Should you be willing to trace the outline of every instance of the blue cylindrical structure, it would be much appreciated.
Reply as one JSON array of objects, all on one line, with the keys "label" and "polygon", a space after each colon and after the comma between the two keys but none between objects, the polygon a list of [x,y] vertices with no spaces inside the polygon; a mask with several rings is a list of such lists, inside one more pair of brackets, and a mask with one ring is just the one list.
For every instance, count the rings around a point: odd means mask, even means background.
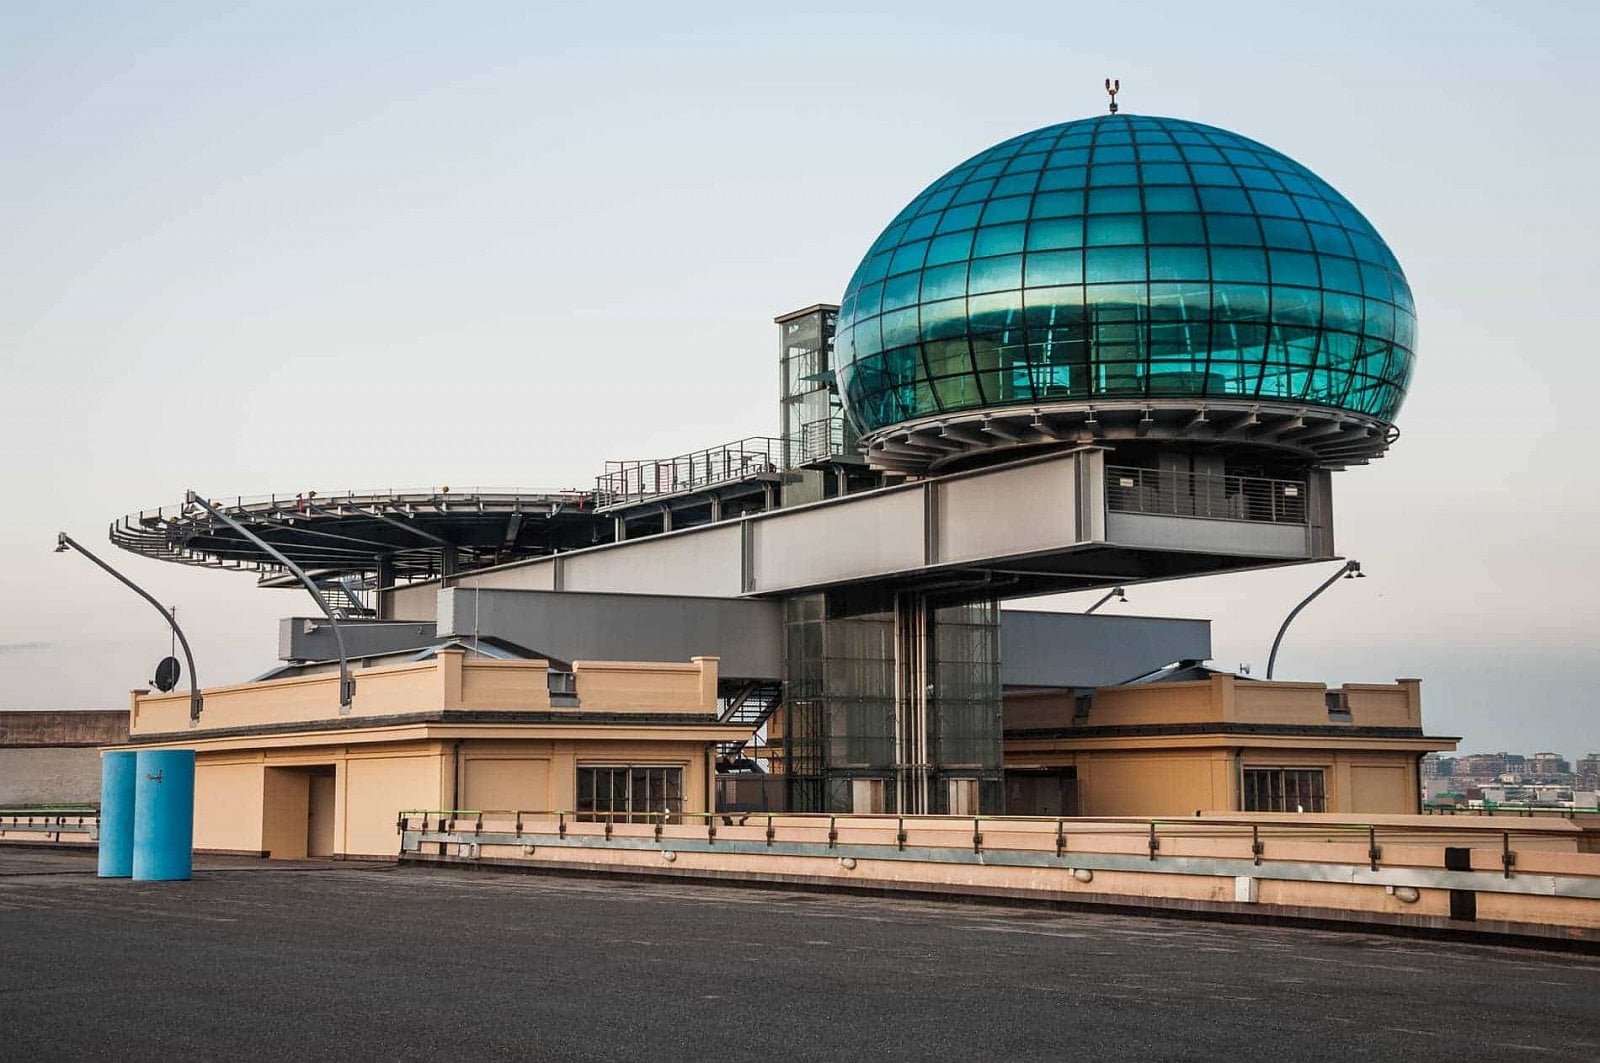
[{"label": "blue cylindrical structure", "polygon": [[139,751],[137,755],[132,877],[136,881],[189,880],[192,872],[195,754],[193,750],[158,749]]},{"label": "blue cylindrical structure", "polygon": [[98,853],[98,876],[104,878],[126,878],[132,876],[135,809],[136,755],[135,751],[105,751],[102,755]]}]

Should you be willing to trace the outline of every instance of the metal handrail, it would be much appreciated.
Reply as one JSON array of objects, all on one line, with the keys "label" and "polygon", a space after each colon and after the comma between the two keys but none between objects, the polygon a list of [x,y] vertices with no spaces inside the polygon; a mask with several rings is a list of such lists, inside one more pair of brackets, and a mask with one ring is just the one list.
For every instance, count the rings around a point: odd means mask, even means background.
[{"label": "metal handrail", "polygon": [[748,479],[761,474],[777,472],[786,462],[784,440],[758,435],[667,458],[606,462],[605,472],[596,478],[595,505],[601,507],[700,489],[718,484]]},{"label": "metal handrail", "polygon": [[1106,466],[1106,505],[1111,511],[1283,524],[1306,525],[1309,489],[1306,481],[1122,466]]}]

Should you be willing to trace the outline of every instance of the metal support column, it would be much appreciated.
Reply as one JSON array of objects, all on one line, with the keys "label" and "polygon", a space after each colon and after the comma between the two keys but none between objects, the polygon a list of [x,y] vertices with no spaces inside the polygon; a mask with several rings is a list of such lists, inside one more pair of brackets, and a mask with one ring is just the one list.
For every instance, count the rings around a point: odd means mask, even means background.
[{"label": "metal support column", "polygon": [[375,561],[376,569],[374,595],[376,618],[380,620],[391,619],[393,611],[389,593],[395,587],[395,567],[392,554],[377,555]]}]

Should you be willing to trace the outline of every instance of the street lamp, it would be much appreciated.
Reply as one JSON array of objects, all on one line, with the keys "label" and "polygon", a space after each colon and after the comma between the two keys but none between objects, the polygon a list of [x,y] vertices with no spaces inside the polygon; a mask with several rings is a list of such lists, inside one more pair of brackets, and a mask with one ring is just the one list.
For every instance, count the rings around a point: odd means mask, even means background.
[{"label": "street lamp", "polygon": [[1123,587],[1119,586],[1114,588],[1104,596],[1098,600],[1085,611],[1084,616],[1093,613],[1105,604],[1114,598],[1120,600],[1126,605],[1126,593]]},{"label": "street lamp", "polygon": [[287,568],[305,587],[329,621],[335,637],[339,660],[339,714],[344,715],[350,713],[355,684],[349,673],[348,662],[341,627],[332,609],[318,587],[304,571],[274,546],[252,532],[241,523],[190,489],[186,494],[186,504],[198,506],[213,517],[222,522]]},{"label": "street lamp", "polygon": [[1266,676],[1268,680],[1273,678],[1276,657],[1282,640],[1290,624],[1301,611],[1335,582],[1342,578],[1347,579],[1366,578],[1358,561],[1348,560],[1326,580],[1315,589],[1290,612],[1279,629],[1273,642],[1269,657]]},{"label": "street lamp", "polygon": [[190,688],[190,725],[197,725],[203,706],[203,699],[198,685],[194,659],[187,639],[177,622],[173,611],[163,606],[151,595],[73,539],[64,532],[58,532],[58,542],[54,552],[59,553],[74,550],[136,593],[158,611],[167,622],[181,645],[187,660]]}]

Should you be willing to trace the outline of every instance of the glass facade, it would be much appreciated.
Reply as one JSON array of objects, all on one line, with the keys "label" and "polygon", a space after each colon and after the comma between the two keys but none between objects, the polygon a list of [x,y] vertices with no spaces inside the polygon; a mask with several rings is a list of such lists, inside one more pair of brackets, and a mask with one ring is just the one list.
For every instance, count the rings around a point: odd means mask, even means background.
[{"label": "glass facade", "polygon": [[875,242],[852,278],[841,303],[836,340],[839,382],[850,414],[862,432],[942,412],[1096,398],[1277,399],[1344,409],[1391,422],[1402,401],[1413,367],[1416,328],[1411,293],[1396,258],[1366,219],[1335,190],[1300,164],[1261,144],[1213,127],[1169,118],[1107,115],[1044,128],[1006,141],[960,164],[917,196]]}]

